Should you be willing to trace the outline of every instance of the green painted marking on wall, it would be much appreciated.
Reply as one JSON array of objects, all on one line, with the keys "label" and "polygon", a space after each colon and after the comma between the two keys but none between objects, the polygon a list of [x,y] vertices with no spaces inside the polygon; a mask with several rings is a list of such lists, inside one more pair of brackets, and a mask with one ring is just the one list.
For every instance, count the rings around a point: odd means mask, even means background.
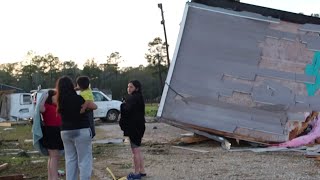
[{"label": "green painted marking on wall", "polygon": [[306,88],[309,96],[314,96],[316,92],[320,89],[320,52],[315,52],[314,57],[312,63],[313,64],[307,64],[305,70],[305,74],[307,75],[311,75],[316,77],[315,84],[305,83],[306,84]]}]

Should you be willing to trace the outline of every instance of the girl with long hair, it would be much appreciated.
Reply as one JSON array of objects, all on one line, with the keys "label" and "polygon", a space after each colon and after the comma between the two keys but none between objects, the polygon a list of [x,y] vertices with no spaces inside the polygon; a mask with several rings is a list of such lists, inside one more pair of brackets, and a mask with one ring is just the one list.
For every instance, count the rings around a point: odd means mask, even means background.
[{"label": "girl with long hair", "polygon": [[142,93],[142,87],[140,81],[134,80],[129,82],[127,88],[128,96],[121,105],[121,118],[119,124],[124,133],[124,136],[128,136],[130,140],[131,148],[132,152],[135,171],[134,173],[130,173],[127,177],[128,180],[139,179],[146,175],[144,167],[144,160],[143,155],[140,148],[143,135],[145,131],[145,106],[144,99]]}]

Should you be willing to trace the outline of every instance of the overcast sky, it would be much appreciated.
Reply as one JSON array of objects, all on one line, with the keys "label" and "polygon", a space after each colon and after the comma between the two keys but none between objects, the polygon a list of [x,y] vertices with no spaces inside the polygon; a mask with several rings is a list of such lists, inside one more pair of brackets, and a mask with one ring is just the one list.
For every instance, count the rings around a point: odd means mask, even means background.
[{"label": "overcast sky", "polygon": [[[111,52],[118,51],[124,60],[123,66],[137,66],[141,64],[148,64],[143,55],[147,52],[147,43],[158,36],[164,39],[160,10],[157,6],[158,3],[163,3],[168,39],[170,47],[169,52],[172,58],[179,29],[179,24],[181,20],[186,0],[143,0],[135,1],[129,0],[125,1],[105,0],[7,0],[0,2],[0,63],[15,62],[24,60],[28,51],[32,50],[41,55],[49,52],[59,57],[61,61],[72,60],[82,66],[86,59],[95,58],[98,63],[102,63]],[[320,0],[242,0],[242,2],[284,10],[298,13],[302,12],[307,15],[314,13],[320,13]]]}]

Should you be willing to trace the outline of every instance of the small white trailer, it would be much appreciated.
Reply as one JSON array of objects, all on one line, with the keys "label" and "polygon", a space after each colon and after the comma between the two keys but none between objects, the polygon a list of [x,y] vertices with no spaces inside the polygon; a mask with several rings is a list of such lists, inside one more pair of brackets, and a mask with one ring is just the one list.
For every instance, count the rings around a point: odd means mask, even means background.
[{"label": "small white trailer", "polygon": [[2,94],[0,97],[0,121],[8,120],[11,121],[17,120],[16,121],[23,119],[28,119],[32,118],[33,114],[33,107],[34,109],[32,102],[31,93],[13,93],[11,94]]}]

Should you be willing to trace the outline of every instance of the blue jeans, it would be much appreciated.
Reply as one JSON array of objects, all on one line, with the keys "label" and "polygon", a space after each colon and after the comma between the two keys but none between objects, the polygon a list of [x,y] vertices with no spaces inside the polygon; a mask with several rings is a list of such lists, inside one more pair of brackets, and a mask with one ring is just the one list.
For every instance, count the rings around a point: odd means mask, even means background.
[{"label": "blue jeans", "polygon": [[[66,180],[77,180],[79,176],[80,180],[90,180],[92,172],[92,144],[91,132],[90,128],[82,128],[84,129],[68,130],[61,131],[61,137],[63,141],[65,153],[66,173]],[[80,170],[80,175],[79,173]]]}]

